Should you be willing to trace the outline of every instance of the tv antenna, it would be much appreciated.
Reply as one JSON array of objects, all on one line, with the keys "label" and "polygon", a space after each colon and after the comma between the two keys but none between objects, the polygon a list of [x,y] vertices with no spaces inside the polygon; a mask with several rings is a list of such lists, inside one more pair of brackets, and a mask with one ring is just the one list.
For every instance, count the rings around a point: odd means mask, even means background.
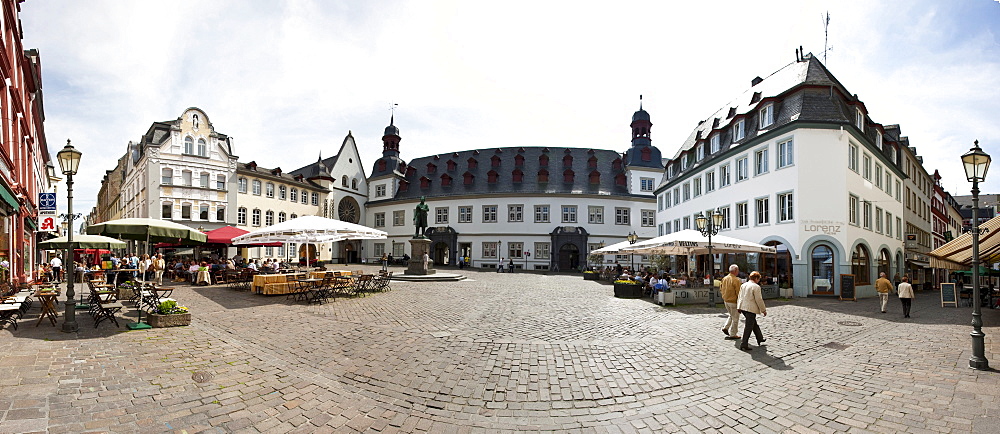
[{"label": "tv antenna", "polygon": [[824,59],[822,63],[827,64],[827,52],[833,49],[828,46],[828,31],[830,20],[830,15],[828,10],[823,17],[824,23],[824,48],[823,55]]}]

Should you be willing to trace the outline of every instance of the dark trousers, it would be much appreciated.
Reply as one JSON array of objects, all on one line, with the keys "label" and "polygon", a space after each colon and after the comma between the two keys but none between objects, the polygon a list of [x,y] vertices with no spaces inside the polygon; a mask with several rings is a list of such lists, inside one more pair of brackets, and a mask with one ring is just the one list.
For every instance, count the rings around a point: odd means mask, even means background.
[{"label": "dark trousers", "polygon": [[748,344],[751,332],[754,334],[758,342],[762,341],[764,338],[757,322],[756,317],[757,314],[746,311],[741,311],[745,319],[744,331],[742,336],[741,347],[748,347]]},{"label": "dark trousers", "polygon": [[52,267],[53,280],[59,281],[62,280],[62,276],[61,267]]},{"label": "dark trousers", "polygon": [[912,298],[900,298],[902,305],[903,312],[905,317],[909,317],[910,315],[910,310],[912,303]]}]

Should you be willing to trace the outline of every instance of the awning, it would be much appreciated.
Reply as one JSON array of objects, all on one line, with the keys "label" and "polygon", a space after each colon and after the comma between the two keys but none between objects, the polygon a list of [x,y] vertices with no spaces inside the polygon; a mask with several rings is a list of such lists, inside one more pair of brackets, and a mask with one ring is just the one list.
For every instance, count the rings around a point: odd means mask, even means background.
[{"label": "awning", "polygon": [[7,187],[0,183],[0,199],[1,199],[15,210],[19,209],[20,205],[16,198],[15,198],[13,194]]},{"label": "awning", "polygon": [[[971,267],[972,257],[972,233],[965,233],[928,253],[933,258],[954,263],[954,267],[937,267],[954,269],[967,268]],[[980,230],[979,241],[979,253],[981,259],[989,260],[1000,255],[1000,216],[979,225]]]},{"label": "awning", "polygon": [[34,219],[30,218],[25,218],[25,222],[30,229],[33,230],[37,230],[37,224],[36,224]]}]

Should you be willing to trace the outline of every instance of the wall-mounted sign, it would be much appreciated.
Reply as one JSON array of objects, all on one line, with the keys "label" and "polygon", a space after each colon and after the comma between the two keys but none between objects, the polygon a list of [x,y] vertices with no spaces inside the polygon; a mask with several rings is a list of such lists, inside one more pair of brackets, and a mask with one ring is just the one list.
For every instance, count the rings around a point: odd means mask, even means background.
[{"label": "wall-mounted sign", "polygon": [[55,212],[57,204],[56,197],[56,193],[39,193],[39,211],[50,211]]},{"label": "wall-mounted sign", "polygon": [[57,217],[53,215],[47,216],[39,216],[39,221],[38,230],[46,232],[56,232],[58,229]]},{"label": "wall-mounted sign", "polygon": [[827,220],[805,220],[802,224],[802,230],[805,232],[814,232],[834,236],[839,234],[842,230],[844,226],[843,222]]}]

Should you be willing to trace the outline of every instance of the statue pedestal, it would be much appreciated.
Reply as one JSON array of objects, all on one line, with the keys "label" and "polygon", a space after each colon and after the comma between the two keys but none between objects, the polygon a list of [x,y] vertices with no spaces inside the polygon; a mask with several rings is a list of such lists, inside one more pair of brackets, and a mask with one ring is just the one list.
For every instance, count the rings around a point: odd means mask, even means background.
[{"label": "statue pedestal", "polygon": [[410,239],[410,258],[407,269],[403,274],[412,275],[428,275],[437,273],[433,268],[433,260],[428,259],[428,261],[425,265],[423,258],[425,251],[429,255],[431,240],[427,239]]}]

